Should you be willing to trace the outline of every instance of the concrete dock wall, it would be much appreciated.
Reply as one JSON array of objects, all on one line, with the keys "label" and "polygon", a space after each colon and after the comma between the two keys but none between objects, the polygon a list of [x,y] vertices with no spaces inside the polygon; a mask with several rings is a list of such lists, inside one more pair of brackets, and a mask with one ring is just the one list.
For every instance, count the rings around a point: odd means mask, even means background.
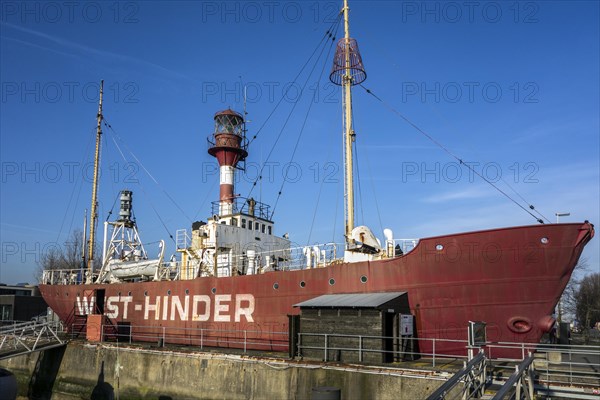
[{"label": "concrete dock wall", "polygon": [[317,363],[311,363],[202,352],[168,351],[138,348],[129,348],[108,344],[93,345],[81,343],[71,343],[65,347],[13,358],[0,362],[1,366],[13,372],[18,379],[20,396],[39,399],[66,399],[110,398],[101,396],[112,392],[121,399],[310,399],[312,387],[333,386],[341,389],[342,399],[423,399],[443,382],[431,376],[411,377],[408,372],[395,369],[375,368],[365,368]]}]

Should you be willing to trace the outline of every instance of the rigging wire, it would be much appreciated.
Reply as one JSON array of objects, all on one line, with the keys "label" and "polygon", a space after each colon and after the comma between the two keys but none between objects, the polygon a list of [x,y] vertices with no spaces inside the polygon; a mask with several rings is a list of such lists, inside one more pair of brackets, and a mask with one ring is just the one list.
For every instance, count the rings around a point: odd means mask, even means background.
[{"label": "rigging wire", "polygon": [[[305,91],[307,85],[319,59],[320,59],[326,47],[322,46],[321,52],[316,60],[314,65],[310,73],[306,79],[300,91],[300,94],[298,98],[294,103],[283,124],[264,162],[263,162],[256,179],[253,183],[247,196],[245,197],[250,198],[251,195],[258,182],[261,181],[262,183],[262,174],[276,147],[283,134],[284,130],[297,106],[302,95]],[[329,37],[333,39],[333,35],[328,31],[324,37]],[[324,41],[322,39],[319,45]]]},{"label": "rigging wire", "polygon": [[378,219],[381,231],[381,232],[385,231],[382,223],[381,214],[379,206],[375,187],[374,178],[372,171],[370,160],[368,156],[368,152],[365,152],[367,161],[367,167],[370,179],[371,184],[371,188],[372,190],[376,208]]},{"label": "rigging wire", "polygon": [[[367,160],[367,165],[369,176],[377,213],[379,223],[382,233],[384,229],[383,227],[380,210],[375,189],[373,176],[370,163],[370,160],[368,156],[368,152],[365,152]],[[354,152],[356,155],[356,167],[357,175],[359,186],[359,197],[361,204],[361,215],[363,219],[363,223],[364,225],[363,204],[362,195],[360,187],[360,177],[359,170],[360,172],[358,157],[358,147],[355,140],[354,145]],[[356,120],[353,109],[351,109],[352,115],[353,126],[357,125],[356,124]]]},{"label": "rigging wire", "polygon": [[[389,110],[395,114],[437,146],[468,169],[494,188],[503,195],[534,218],[538,222],[542,224],[544,223],[543,219],[539,218],[522,205],[515,200],[504,191],[488,179],[478,172],[470,165],[464,161],[430,135],[385,101],[373,93],[371,90],[360,84],[360,85],[365,91],[383,104]],[[532,205],[528,205],[532,211],[536,208]]]},{"label": "rigging wire", "polygon": [[334,26],[336,27],[336,32],[341,20],[341,15],[339,15],[336,21],[333,22],[313,51],[292,81],[284,92],[275,106],[262,124],[253,136],[248,143],[248,146],[257,138],[259,134],[273,115],[279,106],[286,97],[289,91],[294,85],[317,51],[321,46],[323,42],[332,37],[332,33],[331,32]]},{"label": "rigging wire", "polygon": [[[141,182],[138,182],[140,188],[146,196],[148,202],[167,233],[172,241],[175,243],[175,239],[167,227],[164,221],[158,212],[152,201],[150,196],[149,196]],[[124,161],[126,162],[128,161],[124,154],[122,150],[115,139],[115,137],[112,137],[113,142]],[[110,129],[114,132],[114,130],[108,125]],[[115,135],[116,137],[116,132]]]},{"label": "rigging wire", "polygon": [[363,207],[362,190],[361,183],[360,174],[358,166],[359,163],[358,154],[356,143],[356,141],[353,142],[354,151],[356,162],[354,163],[354,167],[357,177],[356,181],[357,181],[358,186],[359,198],[361,217],[361,221],[362,221],[361,225],[365,224],[364,212]]},{"label": "rigging wire", "polygon": [[[320,181],[319,190],[313,213],[311,224],[307,241],[307,245],[310,244],[310,240],[311,240],[317,213],[320,202],[320,200],[323,190],[324,185],[328,178],[324,177],[321,180],[320,173],[320,169],[316,169],[318,170],[317,176]],[[323,159],[328,160],[332,150],[335,146],[325,146],[327,149],[327,156]],[[337,207],[338,205],[336,200],[336,211],[334,215],[333,228],[335,238],[335,234],[337,213]],[[335,183],[338,183],[336,196],[335,198],[337,199],[339,195],[339,181],[335,181]],[[328,130],[332,132],[335,131],[335,128],[331,127],[333,128]],[[335,121],[331,121],[333,126],[335,123]],[[320,167],[317,163],[317,168],[321,168]],[[333,242],[336,240],[334,239]]]},{"label": "rigging wire", "polygon": [[336,232],[337,226],[337,217],[339,209],[339,202],[343,200],[341,199],[340,195],[340,191],[341,183],[338,179],[338,182],[336,196],[337,201],[335,201],[335,208],[333,226],[332,243],[335,243]]},{"label": "rigging wire", "polygon": [[[388,59],[392,66],[398,69],[403,75],[405,71],[395,62],[388,51],[384,48],[380,47],[378,42],[375,38],[371,37],[369,32],[365,31],[364,33],[367,38],[371,40],[372,49],[379,52],[382,57]],[[537,214],[544,219],[549,223],[553,223],[539,211],[528,201],[507,181],[500,174],[499,178],[510,190],[520,198],[523,203],[527,204],[527,206]],[[435,107],[428,104],[431,109],[443,120],[448,124],[451,124],[444,117]]]},{"label": "rigging wire", "polygon": [[[114,209],[117,202],[120,197],[120,193],[117,193],[117,194],[109,212],[107,213],[107,217],[105,221],[108,222],[112,214]],[[133,215],[133,211],[132,209],[132,213]]]},{"label": "rigging wire", "polygon": [[[310,113],[315,101],[318,90],[315,90],[307,110],[290,158],[289,165],[293,162],[295,156],[300,142]],[[317,82],[317,88],[319,87],[332,49],[335,42],[335,38],[337,34],[338,24],[326,55],[325,55],[323,64]],[[271,219],[272,219],[281,196],[282,195],[284,186],[287,181],[287,170],[286,173],[279,189],[277,197],[271,213]],[[324,48],[312,68],[307,79],[307,83],[314,71],[321,56],[323,54]],[[299,101],[303,92],[301,92],[298,101]]]},{"label": "rigging wire", "polygon": [[[117,133],[113,128],[111,124],[104,117],[104,123],[113,133],[116,138],[123,143],[124,146],[129,153],[135,160],[138,164],[150,178],[161,190],[167,197],[190,223],[193,221],[191,219],[185,212],[173,198],[160,184],[153,176],[148,170],[145,166],[137,157],[128,147],[126,143]],[[120,151],[120,149],[113,137],[113,141]],[[127,160],[121,151],[121,154],[124,158],[126,162]]]},{"label": "rigging wire", "polygon": [[[59,231],[57,237],[56,241],[58,244],[66,220],[68,212],[71,207],[72,202],[75,190],[79,187],[74,205],[78,204],[81,192],[83,186],[84,176],[83,171],[89,157],[92,140],[94,136],[90,134],[89,139],[82,157],[81,165],[81,179],[75,180],[69,199],[67,206],[65,210]],[[69,226],[69,231],[71,231],[76,211],[74,207]],[[91,131],[95,133],[96,129],[95,127]]]},{"label": "rigging wire", "polygon": [[193,219],[195,220],[200,212],[202,211],[205,204],[209,198],[213,193],[212,194],[214,187],[215,189],[216,184],[219,180],[218,177],[218,173],[213,180],[212,184],[209,190],[207,191],[205,196],[196,213],[195,214]]}]

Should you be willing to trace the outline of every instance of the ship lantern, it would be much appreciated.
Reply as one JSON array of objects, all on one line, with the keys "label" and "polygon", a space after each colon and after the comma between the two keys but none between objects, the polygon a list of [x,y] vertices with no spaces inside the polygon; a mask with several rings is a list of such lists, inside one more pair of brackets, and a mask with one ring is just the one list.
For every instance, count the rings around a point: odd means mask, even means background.
[{"label": "ship lantern", "polygon": [[234,172],[238,162],[245,160],[248,154],[247,149],[247,141],[245,135],[245,122],[243,117],[238,113],[230,109],[215,113],[214,117],[215,125],[214,133],[208,138],[209,146],[208,153],[217,159],[220,167],[220,186],[219,215],[231,215],[234,211]]},{"label": "ship lantern", "polygon": [[126,190],[122,190],[120,193],[120,206],[119,217],[118,222],[122,222],[128,225],[132,224],[132,191]]}]

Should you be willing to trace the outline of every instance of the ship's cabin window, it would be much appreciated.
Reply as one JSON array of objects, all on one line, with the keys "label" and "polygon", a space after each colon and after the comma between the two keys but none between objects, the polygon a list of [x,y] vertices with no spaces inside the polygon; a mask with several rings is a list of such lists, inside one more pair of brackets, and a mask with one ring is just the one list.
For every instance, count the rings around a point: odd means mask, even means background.
[{"label": "ship's cabin window", "polygon": [[255,222],[255,230],[256,230],[258,231],[260,227],[260,223],[259,222]]},{"label": "ship's cabin window", "polygon": [[242,218],[241,221],[241,228],[246,228],[246,219]]},{"label": "ship's cabin window", "polygon": [[265,233],[265,224],[262,224],[261,227],[261,232],[264,233]]},{"label": "ship's cabin window", "polygon": [[224,219],[222,222],[221,220],[221,224],[226,225],[226,221]]},{"label": "ship's cabin window", "polygon": [[253,223],[252,221],[248,221],[248,229],[251,230],[253,229]]},{"label": "ship's cabin window", "polygon": [[236,226],[238,225],[237,220],[236,218],[232,218],[231,223],[232,221],[232,226]]},{"label": "ship's cabin window", "polygon": [[268,226],[267,228],[268,230],[268,234],[271,235],[272,233],[272,226]]}]

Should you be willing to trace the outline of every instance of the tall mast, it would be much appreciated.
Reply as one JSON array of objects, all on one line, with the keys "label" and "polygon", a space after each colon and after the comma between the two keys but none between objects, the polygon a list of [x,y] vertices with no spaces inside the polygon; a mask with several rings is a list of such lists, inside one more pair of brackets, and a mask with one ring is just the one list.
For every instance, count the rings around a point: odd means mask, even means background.
[{"label": "tall mast", "polygon": [[[352,128],[352,98],[351,93],[352,79],[350,63],[350,52],[346,50],[344,59],[345,69],[343,79],[343,86],[344,98],[343,102],[344,112],[344,143],[345,149],[344,153],[345,157],[345,207],[346,213],[345,232],[346,242],[350,241],[351,233],[354,227],[354,195],[353,172],[353,152],[352,147],[354,140],[354,132]],[[344,22],[345,34],[344,38],[347,44],[350,38],[349,33],[349,9],[347,0],[344,0]]]},{"label": "tall mast", "polygon": [[92,195],[90,218],[90,229],[88,247],[88,258],[87,262],[88,274],[88,282],[91,282],[93,269],[94,255],[95,231],[97,224],[98,215],[97,214],[97,197],[99,173],[100,151],[102,130],[101,125],[103,117],[102,112],[103,88],[103,79],[100,83],[99,100],[99,104],[97,118],[96,145],[95,149],[94,168]]},{"label": "tall mast", "polygon": [[350,37],[349,28],[349,12],[348,1],[344,0],[344,6],[342,10],[344,21],[344,37],[338,41],[331,74],[330,79],[333,83],[342,86],[343,92],[343,127],[344,161],[345,233],[347,247],[352,244],[351,233],[354,227],[354,195],[353,172],[353,151],[352,147],[355,140],[355,134],[352,123],[352,95],[351,90],[352,86],[362,83],[366,79],[366,75],[356,40]]}]

